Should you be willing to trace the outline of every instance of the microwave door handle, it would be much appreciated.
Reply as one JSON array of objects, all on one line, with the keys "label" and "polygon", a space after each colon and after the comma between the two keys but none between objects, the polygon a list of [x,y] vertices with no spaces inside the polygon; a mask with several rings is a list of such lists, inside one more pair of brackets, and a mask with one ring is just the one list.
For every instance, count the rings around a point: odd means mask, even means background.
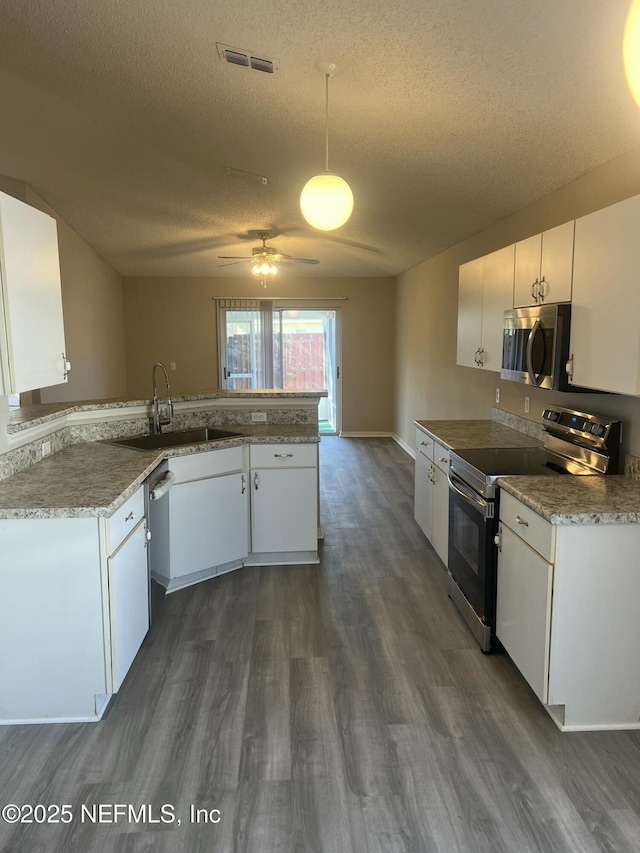
[{"label": "microwave door handle", "polygon": [[484,518],[486,516],[488,503],[467,486],[449,470],[447,477],[450,488],[465,500],[473,505],[482,512]]},{"label": "microwave door handle", "polygon": [[539,379],[535,374],[533,367],[533,348],[535,336],[541,327],[540,319],[536,319],[532,327],[528,337],[526,353],[526,361],[527,371],[532,385],[537,386],[540,384]]}]

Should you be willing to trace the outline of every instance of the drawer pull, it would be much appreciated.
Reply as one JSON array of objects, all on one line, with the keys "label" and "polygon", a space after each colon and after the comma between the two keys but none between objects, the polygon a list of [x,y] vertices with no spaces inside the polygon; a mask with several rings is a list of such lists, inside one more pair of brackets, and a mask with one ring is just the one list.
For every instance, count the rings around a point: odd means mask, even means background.
[{"label": "drawer pull", "polygon": [[524,519],[519,515],[517,515],[515,519],[516,523],[527,527],[529,526],[529,522],[525,519]]},{"label": "drawer pull", "polygon": [[135,515],[133,511],[130,511],[128,515],[124,518],[125,522],[131,521],[131,520],[135,519]]},{"label": "drawer pull", "polygon": [[448,460],[446,456],[441,456],[439,460],[439,461],[444,463],[448,461]]},{"label": "drawer pull", "polygon": [[275,453],[273,457],[283,459],[288,458],[293,458],[294,453]]}]

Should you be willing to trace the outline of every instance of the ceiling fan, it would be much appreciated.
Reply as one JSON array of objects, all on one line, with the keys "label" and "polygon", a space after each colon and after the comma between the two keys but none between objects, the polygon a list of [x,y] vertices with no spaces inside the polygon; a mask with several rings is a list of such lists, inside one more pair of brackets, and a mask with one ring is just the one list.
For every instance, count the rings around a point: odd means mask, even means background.
[{"label": "ceiling fan", "polygon": [[265,245],[270,235],[266,232],[261,232],[257,235],[262,241],[262,246],[252,248],[252,257],[228,256],[218,256],[220,260],[228,260],[232,263],[219,265],[225,266],[248,262],[252,263],[251,270],[253,274],[259,275],[262,286],[266,288],[266,277],[277,273],[282,265],[297,263],[318,264],[320,260],[305,258],[295,258],[283,253],[277,252],[274,247]]}]

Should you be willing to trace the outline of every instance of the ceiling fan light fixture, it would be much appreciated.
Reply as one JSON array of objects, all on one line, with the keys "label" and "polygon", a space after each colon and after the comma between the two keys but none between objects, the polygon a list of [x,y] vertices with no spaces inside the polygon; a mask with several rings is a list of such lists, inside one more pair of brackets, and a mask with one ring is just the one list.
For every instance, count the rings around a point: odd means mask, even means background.
[{"label": "ceiling fan light fixture", "polygon": [[328,120],[329,98],[329,78],[335,74],[336,66],[332,63],[320,63],[325,79],[325,171],[312,177],[303,187],[300,198],[301,211],[306,221],[314,228],[324,231],[336,230],[349,219],[353,210],[354,202],[353,194],[349,185],[343,178],[329,171],[329,124]]},{"label": "ceiling fan light fixture", "polygon": [[254,275],[259,275],[263,276],[270,275],[275,275],[278,271],[276,264],[265,258],[263,259],[259,259],[252,265],[251,270]]}]

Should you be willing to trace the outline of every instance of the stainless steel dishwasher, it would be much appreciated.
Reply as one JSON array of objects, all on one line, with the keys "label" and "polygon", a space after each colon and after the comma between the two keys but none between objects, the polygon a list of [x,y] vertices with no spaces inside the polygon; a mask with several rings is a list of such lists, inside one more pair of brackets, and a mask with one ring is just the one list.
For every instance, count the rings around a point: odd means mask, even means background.
[{"label": "stainless steel dishwasher", "polygon": [[164,461],[145,482],[145,509],[151,537],[149,542],[150,604],[151,622],[159,614],[169,580],[169,539],[170,535],[169,518],[169,492],[175,479],[174,474],[168,470],[168,462]]}]

